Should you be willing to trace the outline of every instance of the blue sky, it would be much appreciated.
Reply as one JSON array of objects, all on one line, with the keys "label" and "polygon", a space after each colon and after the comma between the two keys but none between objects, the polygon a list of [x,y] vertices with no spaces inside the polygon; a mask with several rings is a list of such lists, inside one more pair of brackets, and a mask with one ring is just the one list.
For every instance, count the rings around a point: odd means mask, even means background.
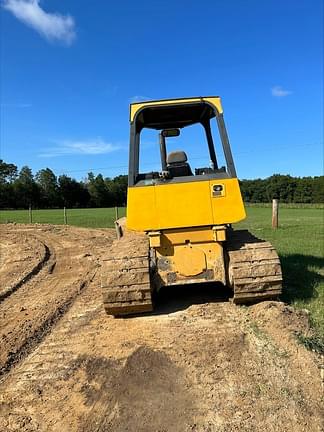
[{"label": "blue sky", "polygon": [[[225,118],[239,178],[266,177],[274,173],[302,176],[323,174],[323,8],[321,0],[230,0],[225,2],[220,0],[136,1],[126,0],[122,2],[73,0],[1,0],[1,158],[19,166],[28,165],[35,171],[48,166],[57,174],[65,173],[80,179],[90,170],[111,177],[127,171],[129,125],[128,121],[129,103],[133,100],[212,95],[222,96]],[[205,166],[204,153],[199,145],[199,132],[194,130],[186,143],[189,156],[196,166]],[[157,161],[156,137],[149,134],[143,138],[143,167]]]}]

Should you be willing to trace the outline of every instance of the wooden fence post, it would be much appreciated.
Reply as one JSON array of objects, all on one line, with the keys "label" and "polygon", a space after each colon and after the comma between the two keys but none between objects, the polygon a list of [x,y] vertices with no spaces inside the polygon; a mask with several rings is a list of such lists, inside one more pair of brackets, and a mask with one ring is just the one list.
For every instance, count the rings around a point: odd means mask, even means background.
[{"label": "wooden fence post", "polygon": [[63,210],[64,218],[64,224],[67,225],[67,215],[66,208],[65,206]]},{"label": "wooden fence post", "polygon": [[279,200],[277,199],[273,199],[272,204],[272,227],[273,229],[277,229],[278,227],[278,218],[279,204]]},{"label": "wooden fence post", "polygon": [[117,239],[120,240],[122,234],[121,232],[121,228],[118,222],[116,221],[114,222],[116,234]]},{"label": "wooden fence post", "polygon": [[29,208],[29,223],[32,224],[32,207],[30,203]]}]

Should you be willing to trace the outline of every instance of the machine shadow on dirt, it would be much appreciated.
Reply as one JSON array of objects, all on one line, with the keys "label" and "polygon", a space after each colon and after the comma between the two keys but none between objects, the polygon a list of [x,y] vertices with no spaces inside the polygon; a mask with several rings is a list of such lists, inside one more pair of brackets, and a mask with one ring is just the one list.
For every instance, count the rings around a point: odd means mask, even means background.
[{"label": "machine shadow on dirt", "polygon": [[231,290],[226,286],[220,283],[200,283],[202,284],[184,285],[179,285],[175,287],[163,287],[159,292],[154,294],[153,298],[154,304],[154,310],[146,313],[134,314],[122,317],[123,319],[134,318],[140,316],[156,316],[165,315],[188,309],[190,306],[208,303],[219,303],[228,302],[233,295]]}]

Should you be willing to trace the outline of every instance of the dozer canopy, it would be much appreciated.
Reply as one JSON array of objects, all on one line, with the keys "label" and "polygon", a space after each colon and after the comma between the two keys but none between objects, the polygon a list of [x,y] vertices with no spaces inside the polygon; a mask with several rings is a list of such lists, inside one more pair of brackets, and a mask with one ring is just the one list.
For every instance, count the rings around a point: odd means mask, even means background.
[{"label": "dozer canopy", "polygon": [[[141,113],[144,108],[151,108],[151,111],[155,111],[156,115],[156,119],[159,118],[157,123],[161,123],[160,128],[149,124],[149,122],[144,121],[145,127],[151,127],[155,129],[160,129],[172,127],[182,127],[191,124],[200,122],[202,112],[208,106],[213,110],[209,114],[209,118],[215,117],[215,109],[219,114],[223,114],[223,110],[220,97],[218,96],[209,96],[207,97],[184,98],[176,99],[170,99],[140,102],[135,102],[130,105],[130,122],[132,123],[137,115]],[[166,126],[163,120],[160,116],[167,112],[168,110],[172,116],[174,121],[177,119],[181,122],[181,118],[186,118],[189,123],[185,122],[181,125],[173,126]],[[208,117],[207,112],[202,115]]]},{"label": "dozer canopy", "polygon": [[203,123],[215,117],[217,113],[222,113],[221,101],[219,97],[212,97],[208,98],[197,98],[177,99],[158,101],[149,101],[131,104],[131,122],[135,120],[139,128],[142,126],[148,128],[157,129],[182,128],[197,123]]},{"label": "dozer canopy", "polygon": [[[175,177],[183,177],[194,176],[189,165],[190,161],[183,166],[176,169],[167,162],[167,157],[166,138],[180,136],[180,129],[196,124],[200,124],[204,128],[210,159],[210,167],[196,168],[195,173],[196,176],[207,175],[217,175],[235,178],[236,174],[225,126],[223,118],[223,111],[220,98],[217,96],[210,96],[206,97],[200,97],[137,102],[130,105],[130,121],[131,125],[130,144],[129,167],[129,186],[134,186],[144,180],[148,180],[161,181]],[[160,130],[159,137],[159,142],[161,158],[161,172],[139,173],[139,161],[141,133],[145,128],[150,129]],[[218,167],[218,163],[216,155],[210,121],[216,118],[227,167]],[[186,151],[186,148],[179,151]]]}]

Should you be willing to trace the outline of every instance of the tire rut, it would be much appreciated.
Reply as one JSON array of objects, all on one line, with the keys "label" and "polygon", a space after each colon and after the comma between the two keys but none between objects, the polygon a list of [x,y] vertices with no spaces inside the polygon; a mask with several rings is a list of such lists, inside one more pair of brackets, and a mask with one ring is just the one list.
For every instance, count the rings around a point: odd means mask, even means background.
[{"label": "tire rut", "polygon": [[51,256],[51,252],[49,247],[46,244],[42,243],[44,247],[45,252],[43,258],[29,271],[17,282],[13,285],[8,288],[4,292],[0,294],[0,303],[2,302],[12,294],[17,291],[20,287],[29,281],[40,272],[45,265],[49,260]]},{"label": "tire rut", "polygon": [[7,361],[0,367],[0,382],[7,373],[19,362],[25,358],[40,345],[46,336],[51,332],[53,328],[71,307],[77,297],[90,282],[94,279],[97,269],[96,269],[88,280],[82,281],[79,285],[77,290],[62,304],[50,315],[46,319],[28,338],[19,348],[17,351],[9,353]]},{"label": "tire rut", "polygon": [[[69,309],[76,298],[93,279],[97,272],[99,265],[98,257],[111,243],[111,234],[92,230],[70,230],[72,235],[65,228],[61,229],[57,228],[48,234],[48,226],[45,230],[38,229],[36,238],[44,245],[45,254],[43,258],[26,277],[20,279],[0,303],[0,319],[1,323],[0,332],[1,349],[0,354],[0,377],[7,375],[10,370],[33,351],[52,330],[60,319]],[[21,232],[16,237],[18,243]],[[32,232],[27,234],[33,236]]]},{"label": "tire rut", "polygon": [[5,230],[0,226],[0,278],[1,282],[0,289],[0,303],[16,291],[38,273],[50,258],[51,251],[43,240],[33,234],[24,232],[19,232],[19,239],[17,239],[17,233],[14,233],[9,230]]}]

